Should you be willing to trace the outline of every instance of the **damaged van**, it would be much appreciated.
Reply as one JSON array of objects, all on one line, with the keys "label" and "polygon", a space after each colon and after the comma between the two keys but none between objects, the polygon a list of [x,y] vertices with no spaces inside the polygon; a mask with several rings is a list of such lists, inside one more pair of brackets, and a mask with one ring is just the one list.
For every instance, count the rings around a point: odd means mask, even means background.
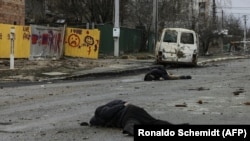
[{"label": "damaged van", "polygon": [[197,65],[198,57],[198,41],[196,32],[192,30],[181,28],[164,28],[161,34],[160,41],[158,41],[156,45],[155,52],[156,62],[159,64],[186,64],[195,66]]}]

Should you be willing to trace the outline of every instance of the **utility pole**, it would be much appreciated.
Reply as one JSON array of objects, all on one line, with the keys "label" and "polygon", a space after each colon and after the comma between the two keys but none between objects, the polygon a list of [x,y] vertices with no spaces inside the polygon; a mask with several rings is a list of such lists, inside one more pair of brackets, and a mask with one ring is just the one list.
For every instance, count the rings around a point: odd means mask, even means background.
[{"label": "utility pole", "polygon": [[216,4],[215,0],[213,0],[213,25],[217,24],[216,23]]},{"label": "utility pole", "polygon": [[244,17],[244,42],[243,40],[244,44],[244,54],[246,51],[246,32],[247,28],[246,25],[247,21],[246,23],[247,19],[245,14],[243,17]]},{"label": "utility pole", "polygon": [[224,11],[222,9],[222,31],[224,27]]},{"label": "utility pole", "polygon": [[153,23],[154,29],[153,30],[155,31],[153,31],[155,35],[155,37],[153,38],[155,38],[154,42],[155,48],[157,43],[158,37],[158,0],[153,0]]},{"label": "utility pole", "polygon": [[114,56],[118,57],[119,55],[119,41],[120,33],[120,29],[119,20],[120,22],[119,18],[120,0],[115,0],[115,18],[113,31],[114,45]]}]

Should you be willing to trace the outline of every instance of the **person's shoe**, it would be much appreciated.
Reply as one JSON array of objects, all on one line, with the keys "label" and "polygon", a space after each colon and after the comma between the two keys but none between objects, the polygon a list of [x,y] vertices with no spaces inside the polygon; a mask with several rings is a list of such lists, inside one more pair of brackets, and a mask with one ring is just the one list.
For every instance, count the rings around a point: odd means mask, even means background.
[{"label": "person's shoe", "polygon": [[180,79],[191,79],[193,78],[189,75],[187,76],[180,76]]},{"label": "person's shoe", "polygon": [[193,78],[189,75],[185,77],[187,78],[185,79],[191,79]]},{"label": "person's shoe", "polygon": [[180,79],[186,79],[186,76],[180,76]]}]

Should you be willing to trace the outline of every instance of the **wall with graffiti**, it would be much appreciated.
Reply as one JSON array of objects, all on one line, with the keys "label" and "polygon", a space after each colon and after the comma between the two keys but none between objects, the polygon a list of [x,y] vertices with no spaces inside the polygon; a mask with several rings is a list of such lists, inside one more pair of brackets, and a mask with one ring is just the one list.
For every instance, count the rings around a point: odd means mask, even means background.
[{"label": "wall with graffiti", "polygon": [[64,40],[65,46],[65,56],[80,57],[96,59],[98,58],[99,49],[100,39],[100,31],[97,29],[92,30],[73,28],[67,28],[65,38],[65,42]]},{"label": "wall with graffiti", "polygon": [[71,57],[80,57],[85,58],[98,59],[100,42],[100,31],[97,29],[90,29],[92,30],[73,28],[68,28],[64,29],[63,27],[59,28],[55,28],[51,27],[34,25],[28,26],[17,26],[4,24],[0,24],[0,58],[9,58],[10,56],[11,43],[10,36],[10,31],[11,27],[15,28],[14,53],[15,58],[28,58],[31,60],[51,58],[59,59],[63,55]]},{"label": "wall with graffiti", "polygon": [[30,60],[33,60],[37,58],[54,58],[59,59],[63,54],[63,34],[64,30],[63,28],[59,28],[47,27],[43,26],[31,25],[31,29],[32,33],[31,38],[30,57]]},{"label": "wall with graffiti", "polygon": [[28,58],[30,54],[30,36],[31,31],[29,26],[17,26],[5,24],[0,24],[0,58],[9,58],[10,56],[11,41],[10,38],[10,31],[11,27],[14,27],[15,31],[14,46],[14,54],[15,58]]}]

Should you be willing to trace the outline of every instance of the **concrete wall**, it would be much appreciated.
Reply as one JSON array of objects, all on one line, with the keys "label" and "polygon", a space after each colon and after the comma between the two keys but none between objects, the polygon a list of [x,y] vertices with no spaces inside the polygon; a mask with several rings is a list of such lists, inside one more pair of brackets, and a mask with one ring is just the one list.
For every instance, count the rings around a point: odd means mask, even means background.
[{"label": "concrete wall", "polygon": [[25,19],[25,0],[0,0],[0,23],[7,24],[12,24],[16,23],[18,25],[24,25]]}]

